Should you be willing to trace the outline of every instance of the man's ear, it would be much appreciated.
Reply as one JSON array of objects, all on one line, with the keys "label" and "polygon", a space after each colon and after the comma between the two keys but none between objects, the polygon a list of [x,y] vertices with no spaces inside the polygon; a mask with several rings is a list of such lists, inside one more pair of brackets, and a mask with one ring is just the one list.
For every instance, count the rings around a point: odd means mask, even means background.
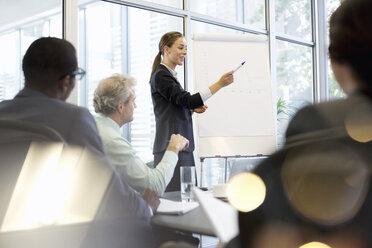
[{"label": "man's ear", "polygon": [[69,88],[70,84],[70,78],[67,74],[66,76],[62,78],[62,79],[58,81],[58,89],[63,92],[65,91]]},{"label": "man's ear", "polygon": [[62,79],[57,82],[58,98],[62,100],[66,100],[70,94],[74,86],[71,77],[68,75],[62,78]]},{"label": "man's ear", "polygon": [[121,101],[119,101],[116,107],[117,111],[121,114],[123,112],[124,108],[124,103]]}]

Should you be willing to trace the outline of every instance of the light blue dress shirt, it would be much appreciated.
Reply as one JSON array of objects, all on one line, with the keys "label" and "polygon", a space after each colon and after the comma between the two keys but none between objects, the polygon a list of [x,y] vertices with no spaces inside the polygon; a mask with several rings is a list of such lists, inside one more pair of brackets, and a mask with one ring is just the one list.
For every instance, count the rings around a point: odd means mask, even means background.
[{"label": "light blue dress shirt", "polygon": [[136,190],[141,193],[148,187],[149,187],[156,191],[159,195],[163,194],[166,187],[173,176],[174,170],[178,160],[177,154],[172,151],[166,151],[161,162],[157,166],[156,168],[150,168],[139,158],[131,145],[121,134],[119,125],[112,119],[102,114],[97,114],[95,118],[99,133],[103,143],[104,152],[112,164],[116,167],[118,171],[124,178],[129,185]]}]

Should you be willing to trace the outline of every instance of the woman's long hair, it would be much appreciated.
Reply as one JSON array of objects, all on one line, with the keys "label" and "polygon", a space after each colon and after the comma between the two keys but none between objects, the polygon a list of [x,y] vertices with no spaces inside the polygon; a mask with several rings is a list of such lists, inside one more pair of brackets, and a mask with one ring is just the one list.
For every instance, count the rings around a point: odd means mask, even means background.
[{"label": "woman's long hair", "polygon": [[183,36],[180,32],[174,31],[170,32],[168,32],[162,36],[159,42],[158,49],[159,49],[158,53],[155,58],[153,63],[152,70],[150,78],[150,82],[151,84],[151,79],[156,70],[156,69],[161,62],[161,56],[164,55],[164,46],[166,46],[171,47],[178,38],[183,37]]}]

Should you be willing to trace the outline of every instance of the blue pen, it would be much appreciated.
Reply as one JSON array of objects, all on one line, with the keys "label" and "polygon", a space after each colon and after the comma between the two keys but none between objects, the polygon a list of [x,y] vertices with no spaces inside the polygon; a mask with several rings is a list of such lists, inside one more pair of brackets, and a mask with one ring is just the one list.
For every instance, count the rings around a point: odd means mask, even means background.
[{"label": "blue pen", "polygon": [[246,61],[242,62],[233,72],[234,73],[238,70],[244,65]]}]

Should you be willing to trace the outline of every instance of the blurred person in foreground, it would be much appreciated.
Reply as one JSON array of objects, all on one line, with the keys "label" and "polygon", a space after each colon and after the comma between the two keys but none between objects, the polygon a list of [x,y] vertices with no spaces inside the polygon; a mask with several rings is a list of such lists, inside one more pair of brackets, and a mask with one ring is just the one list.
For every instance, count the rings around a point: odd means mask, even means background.
[{"label": "blurred person in foreground", "polygon": [[363,248],[372,247],[372,228],[370,224],[372,220],[372,196],[370,179],[372,160],[372,75],[371,71],[372,65],[372,0],[345,0],[332,15],[330,21],[330,37],[329,54],[335,78],[343,90],[347,94],[347,98],[308,106],[300,110],[292,119],[286,132],[286,142],[283,148],[258,165],[254,172],[261,177],[266,186],[266,196],[262,204],[252,211],[239,213],[239,224],[240,234],[228,244],[228,247],[302,247]]}]

